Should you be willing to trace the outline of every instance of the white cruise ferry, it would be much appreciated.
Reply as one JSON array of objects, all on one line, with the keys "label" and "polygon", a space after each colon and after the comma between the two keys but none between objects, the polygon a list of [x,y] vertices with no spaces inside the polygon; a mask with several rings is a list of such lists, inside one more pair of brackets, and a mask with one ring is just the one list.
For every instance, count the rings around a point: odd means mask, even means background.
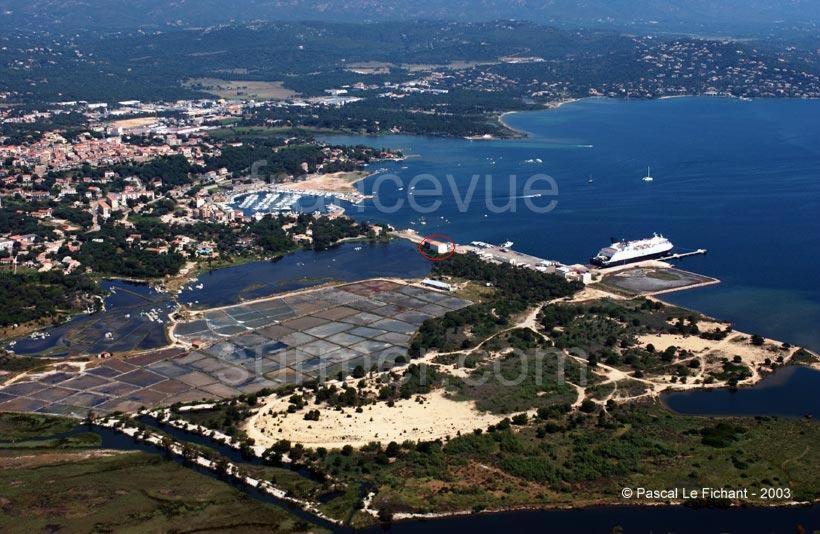
[{"label": "white cruise ferry", "polygon": [[653,237],[634,241],[615,241],[609,246],[601,249],[597,255],[590,260],[592,264],[605,267],[627,264],[665,256],[674,248],[673,244],[667,239],[661,235],[654,234]]}]

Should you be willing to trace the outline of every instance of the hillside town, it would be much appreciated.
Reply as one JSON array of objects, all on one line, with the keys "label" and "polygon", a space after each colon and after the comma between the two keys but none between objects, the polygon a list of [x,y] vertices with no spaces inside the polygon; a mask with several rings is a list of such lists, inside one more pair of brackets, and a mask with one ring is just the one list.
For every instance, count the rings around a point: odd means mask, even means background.
[{"label": "hillside town", "polygon": [[[344,211],[334,204],[323,212],[300,214],[296,209],[246,211],[230,201],[231,194],[264,186],[271,182],[293,182],[310,175],[357,169],[373,158],[396,157],[392,153],[359,148],[332,147],[301,136],[267,138],[261,148],[250,142],[209,136],[219,122],[242,114],[257,103],[216,100],[199,100],[157,104],[126,101],[110,105],[84,102],[59,102],[42,111],[11,117],[6,109],[2,125],[51,124],[51,129],[37,131],[17,144],[7,136],[0,139],[0,263],[8,269],[57,270],[69,274],[75,271],[147,277],[175,274],[187,260],[230,260],[237,255],[283,252],[296,243],[313,245],[312,220],[337,218]],[[140,256],[139,268],[104,264],[100,258],[114,242],[109,254]],[[282,173],[255,176],[252,164],[266,156]],[[262,232],[276,233],[280,243],[257,246]],[[73,128],[58,127],[61,116],[82,117]],[[173,266],[151,267],[158,256],[174,257]],[[264,218],[277,222],[262,230]],[[365,232],[365,226],[346,223]]]}]

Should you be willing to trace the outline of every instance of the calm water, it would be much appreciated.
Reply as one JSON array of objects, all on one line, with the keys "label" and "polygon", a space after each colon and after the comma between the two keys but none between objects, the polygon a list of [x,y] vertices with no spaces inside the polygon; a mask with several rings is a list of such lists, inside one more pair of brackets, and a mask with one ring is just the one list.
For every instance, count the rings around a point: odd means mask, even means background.
[{"label": "calm water", "polygon": [[729,415],[752,416],[760,415],[773,416],[800,417],[810,415],[815,418],[820,416],[820,396],[816,392],[820,390],[820,372],[806,367],[793,366],[782,369],[766,378],[751,388],[742,388],[734,392],[726,389],[712,390],[693,390],[663,395],[663,402],[675,412],[694,415]]},{"label": "calm water", "polygon": [[[283,257],[275,261],[261,261],[213,271],[200,276],[192,289],[184,291],[178,298],[180,303],[203,307],[221,306],[282,292],[291,291],[331,281],[352,281],[375,277],[421,277],[430,271],[430,263],[422,257],[411,243],[401,240],[388,243],[348,243],[320,252],[303,250]],[[201,283],[202,289],[194,288]]]},{"label": "calm water", "polygon": [[[506,122],[513,127],[531,133],[525,140],[475,141],[397,136],[372,138],[332,136],[333,143],[359,143],[400,148],[412,156],[403,162],[375,164],[402,178],[405,188],[390,183],[379,187],[377,199],[386,207],[401,199],[406,203],[393,214],[378,210],[374,200],[349,212],[355,216],[416,229],[425,234],[441,232],[461,242],[480,240],[492,242],[515,241],[515,249],[564,262],[585,262],[612,237],[636,238],[659,231],[683,249],[709,248],[709,255],[681,261],[683,267],[722,279],[722,285],[668,296],[672,302],[733,321],[736,327],[820,350],[820,284],[816,273],[820,251],[820,102],[795,100],[746,100],[686,98],[655,101],[584,100],[555,110],[508,115]],[[522,188],[510,190],[509,174],[517,175],[519,187],[533,173],[549,173],[558,183],[557,207],[548,214],[533,213],[520,202],[516,213],[494,214],[486,206],[488,196],[497,204],[524,193]],[[408,204],[409,180],[422,173],[434,174],[444,182],[443,205],[434,213],[421,216]],[[488,181],[481,179],[466,212],[461,213],[445,175],[450,173],[463,199],[472,175],[493,175]],[[653,183],[642,182],[648,165],[652,165]],[[427,207],[432,200],[416,194],[416,203]],[[367,179],[365,189],[372,189],[379,175]],[[548,197],[531,201],[543,207]],[[415,191],[431,188],[424,182]]]}]

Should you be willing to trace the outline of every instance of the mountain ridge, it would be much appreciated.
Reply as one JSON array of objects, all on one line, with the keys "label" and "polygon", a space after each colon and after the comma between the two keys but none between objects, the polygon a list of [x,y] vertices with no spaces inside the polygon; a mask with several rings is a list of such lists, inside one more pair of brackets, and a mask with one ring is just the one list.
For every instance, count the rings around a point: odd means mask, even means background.
[{"label": "mountain ridge", "polygon": [[504,19],[519,19],[555,25],[686,32],[713,31],[772,31],[793,26],[816,29],[820,23],[820,2],[812,0],[555,0],[448,0],[300,0],[134,0],[0,0],[0,28],[116,29],[173,26],[182,27],[203,26],[258,20],[312,20],[358,22],[418,19],[451,20],[461,22],[474,22]]}]

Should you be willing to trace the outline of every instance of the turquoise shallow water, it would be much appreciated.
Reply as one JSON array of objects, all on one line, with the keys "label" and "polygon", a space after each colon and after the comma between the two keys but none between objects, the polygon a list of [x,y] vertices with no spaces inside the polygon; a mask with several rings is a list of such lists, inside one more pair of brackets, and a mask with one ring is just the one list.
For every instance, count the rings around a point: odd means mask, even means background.
[{"label": "turquoise shallow water", "polygon": [[[667,296],[669,301],[735,322],[735,327],[820,350],[820,221],[820,102],[800,100],[765,100],[745,101],[711,98],[683,98],[658,101],[584,100],[555,110],[512,114],[504,118],[509,125],[530,135],[524,140],[475,141],[404,136],[361,137],[335,136],[326,139],[338,143],[396,147],[410,156],[405,161],[374,164],[373,169],[385,169],[364,183],[365,191],[372,192],[382,174],[395,173],[402,185],[382,180],[375,200],[349,210],[353,216],[414,228],[425,234],[441,232],[460,242],[479,240],[491,242],[515,241],[515,249],[564,262],[585,262],[612,237],[638,238],[659,231],[683,249],[709,248],[709,255],[680,261],[682,267],[722,279],[722,285]],[[558,205],[549,213],[534,213],[519,199],[516,212],[494,213],[487,206],[488,197],[498,206],[510,198],[524,196],[523,181],[534,173],[546,173],[556,180],[558,196],[531,200],[539,207],[554,199]],[[421,173],[436,176],[443,185],[441,195],[422,197],[430,182],[417,183],[415,202],[423,207],[441,199],[438,209],[423,215],[410,205],[410,181]],[[473,174],[481,175],[471,199],[462,210],[452,188],[464,199]],[[649,184],[641,180],[650,164],[655,181]],[[396,209],[389,213],[377,208],[377,202]],[[517,176],[516,187],[511,189],[509,175]]]}]

